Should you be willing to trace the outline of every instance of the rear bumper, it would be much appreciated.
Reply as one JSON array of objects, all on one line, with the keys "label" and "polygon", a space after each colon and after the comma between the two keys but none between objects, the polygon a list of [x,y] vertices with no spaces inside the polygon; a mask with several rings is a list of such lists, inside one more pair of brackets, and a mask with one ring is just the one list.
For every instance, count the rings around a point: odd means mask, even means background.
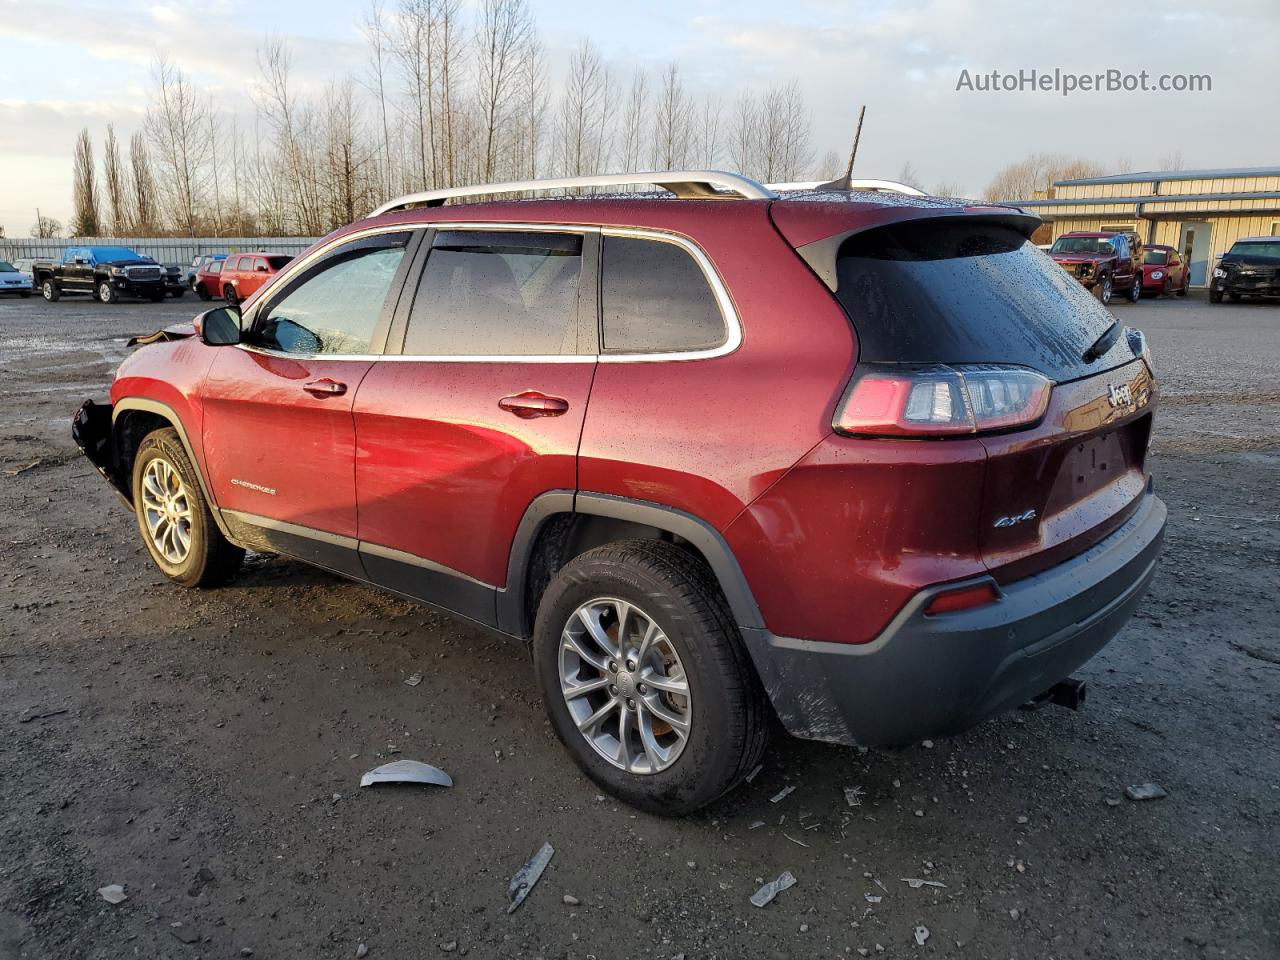
[{"label": "rear bumper", "polygon": [[936,590],[919,593],[872,643],[855,645],[783,639],[757,628],[742,631],[758,672],[784,726],[795,736],[851,745],[899,745],[960,732],[987,717],[1019,705],[1045,691],[1089,660],[1117,634],[1141,600],[1153,575],[1165,528],[1167,508],[1148,492],[1138,510],[1121,528],[1082,554],[1054,568],[1003,587],[998,603],[957,613],[929,617],[922,612]]}]

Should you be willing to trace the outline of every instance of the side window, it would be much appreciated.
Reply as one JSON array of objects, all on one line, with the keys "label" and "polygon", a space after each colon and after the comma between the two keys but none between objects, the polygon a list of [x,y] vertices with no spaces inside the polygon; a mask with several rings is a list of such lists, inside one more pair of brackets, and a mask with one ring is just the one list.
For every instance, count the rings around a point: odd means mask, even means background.
[{"label": "side window", "polygon": [[674,243],[640,238],[604,236],[602,252],[601,304],[603,348],[605,353],[668,353],[711,349],[724,342],[726,335],[725,320],[703,270],[688,252]]},{"label": "side window", "polygon": [[253,261],[253,269],[256,271],[267,271],[267,263],[265,258],[257,257]]},{"label": "side window", "polygon": [[212,274],[218,274],[222,271],[223,261],[215,261],[207,265],[207,271]]},{"label": "side window", "polygon": [[295,278],[259,313],[255,321],[255,344],[269,349],[304,355],[358,355],[371,353],[373,333],[379,324],[411,234],[407,233],[379,235],[343,246]]},{"label": "side window", "polygon": [[577,318],[583,237],[577,234],[543,232],[443,231],[436,233],[411,309],[403,353],[410,356],[532,356],[576,354],[578,338]]}]

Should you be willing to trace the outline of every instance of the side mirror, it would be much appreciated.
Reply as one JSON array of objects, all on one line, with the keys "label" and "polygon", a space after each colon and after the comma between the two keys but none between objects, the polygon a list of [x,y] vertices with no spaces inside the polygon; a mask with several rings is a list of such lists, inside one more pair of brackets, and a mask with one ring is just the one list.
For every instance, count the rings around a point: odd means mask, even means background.
[{"label": "side mirror", "polygon": [[233,345],[241,342],[241,317],[238,307],[222,307],[207,311],[196,319],[200,338],[206,345],[219,346]]}]

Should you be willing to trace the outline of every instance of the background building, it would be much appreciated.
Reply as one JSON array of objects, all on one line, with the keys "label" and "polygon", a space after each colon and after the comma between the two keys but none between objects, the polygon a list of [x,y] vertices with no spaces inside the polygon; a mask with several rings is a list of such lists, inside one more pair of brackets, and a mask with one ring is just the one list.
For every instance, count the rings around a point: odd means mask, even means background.
[{"label": "background building", "polygon": [[1053,239],[1072,230],[1134,230],[1148,243],[1167,244],[1185,252],[1191,266],[1191,285],[1207,286],[1211,265],[1241,237],[1280,234],[1280,167],[1140,172],[1057,181],[1044,197],[1014,202],[1050,222]]}]

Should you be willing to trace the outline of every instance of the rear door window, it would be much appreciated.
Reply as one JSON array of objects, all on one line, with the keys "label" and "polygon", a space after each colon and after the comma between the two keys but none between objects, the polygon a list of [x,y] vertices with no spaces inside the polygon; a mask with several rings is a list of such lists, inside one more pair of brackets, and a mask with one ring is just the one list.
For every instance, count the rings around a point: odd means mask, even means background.
[{"label": "rear door window", "polygon": [[578,301],[582,269],[583,235],[534,231],[440,231],[435,235],[410,312],[403,353],[410,356],[472,356],[476,357],[573,355],[579,353]]},{"label": "rear door window", "polygon": [[661,240],[631,237],[607,236],[603,238],[601,270],[602,347],[605,353],[678,353],[712,349],[724,343],[727,333],[726,323],[705,273],[691,255],[678,244]]},{"label": "rear door window", "polygon": [[1125,337],[1119,337],[1108,353],[1088,364],[1083,355],[1116,320],[1081,284],[1012,227],[966,218],[900,223],[855,234],[842,245],[837,260],[837,296],[852,321],[859,340],[860,359],[865,361],[939,363],[999,363],[1029,366],[1060,382],[1094,374],[1134,359]]}]

